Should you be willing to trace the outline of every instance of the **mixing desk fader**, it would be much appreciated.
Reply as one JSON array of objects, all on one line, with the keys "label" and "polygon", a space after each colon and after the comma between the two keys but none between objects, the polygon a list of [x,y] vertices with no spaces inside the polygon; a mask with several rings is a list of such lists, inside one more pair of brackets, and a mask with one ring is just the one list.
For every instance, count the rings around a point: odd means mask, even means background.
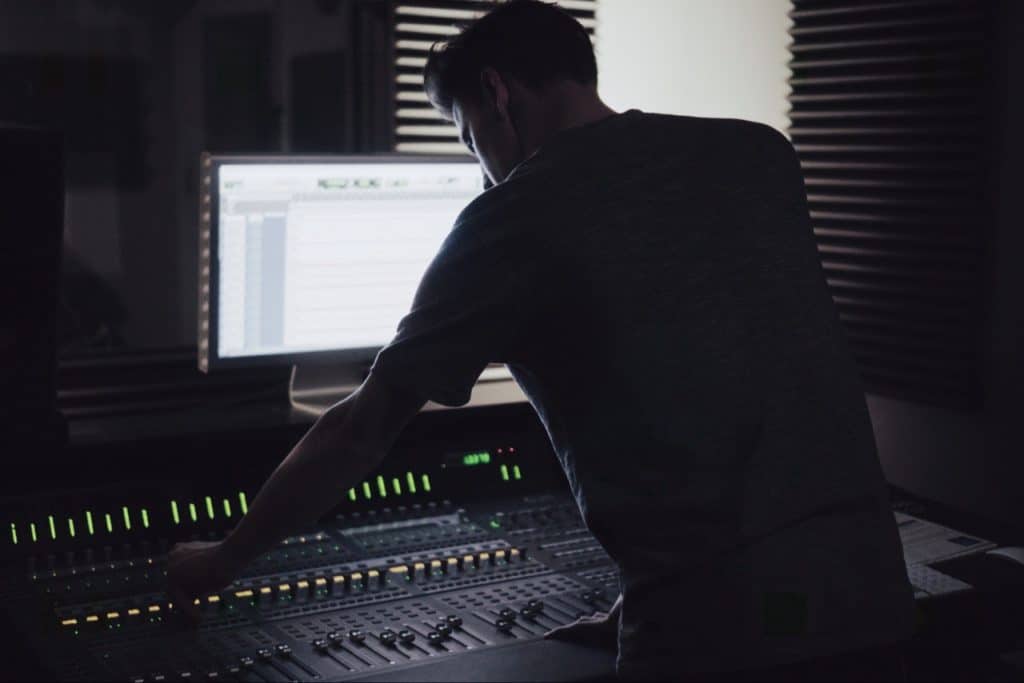
[{"label": "mixing desk fader", "polygon": [[390,457],[385,470],[339,494],[339,507],[314,528],[290,538],[251,564],[240,578],[220,592],[195,598],[204,618],[198,627],[187,625],[164,593],[166,552],[176,540],[219,537],[247,512],[253,489],[241,484],[203,492],[168,483],[7,502],[6,581],[0,598],[8,623],[16,623],[40,667],[40,675],[67,680],[234,680],[264,682],[299,680],[409,680],[580,678],[610,674],[613,656],[542,639],[546,631],[610,607],[618,594],[617,573],[599,544],[584,528],[572,500],[555,490],[565,487],[548,453],[532,455],[507,444]]}]

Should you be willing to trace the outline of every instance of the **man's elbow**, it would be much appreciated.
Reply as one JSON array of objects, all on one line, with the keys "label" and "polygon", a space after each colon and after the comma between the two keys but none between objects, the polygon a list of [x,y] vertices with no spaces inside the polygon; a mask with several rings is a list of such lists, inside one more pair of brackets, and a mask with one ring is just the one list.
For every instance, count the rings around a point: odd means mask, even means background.
[{"label": "man's elbow", "polygon": [[346,401],[334,407],[339,412],[330,418],[343,436],[345,443],[353,450],[367,457],[374,457],[379,461],[390,449],[406,425],[422,407],[424,402],[407,393],[401,391],[371,374],[355,393]]}]

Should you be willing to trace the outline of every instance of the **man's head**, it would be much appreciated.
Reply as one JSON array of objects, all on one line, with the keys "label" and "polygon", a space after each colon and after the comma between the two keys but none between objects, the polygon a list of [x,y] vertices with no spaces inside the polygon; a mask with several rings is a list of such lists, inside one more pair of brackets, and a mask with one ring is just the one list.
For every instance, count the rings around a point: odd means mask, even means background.
[{"label": "man's head", "polygon": [[463,28],[460,34],[431,49],[424,71],[424,86],[431,103],[458,127],[463,141],[478,158],[486,174],[497,184],[554,132],[612,113],[601,103],[596,93],[597,69],[592,45],[584,27],[563,9],[537,0],[509,0]]}]

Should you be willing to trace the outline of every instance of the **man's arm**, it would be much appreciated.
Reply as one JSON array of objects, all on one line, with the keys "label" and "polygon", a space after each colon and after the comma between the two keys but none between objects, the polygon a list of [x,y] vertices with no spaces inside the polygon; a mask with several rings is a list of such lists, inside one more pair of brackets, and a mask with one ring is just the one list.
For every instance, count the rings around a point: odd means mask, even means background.
[{"label": "man's arm", "polygon": [[178,544],[173,548],[168,558],[168,592],[171,600],[193,614],[192,598],[221,590],[253,559],[274,546],[282,539],[312,524],[337,504],[343,491],[362,479],[380,463],[406,424],[422,408],[423,400],[395,388],[372,374],[355,393],[326,411],[271,475],[236,528],[222,542]]}]

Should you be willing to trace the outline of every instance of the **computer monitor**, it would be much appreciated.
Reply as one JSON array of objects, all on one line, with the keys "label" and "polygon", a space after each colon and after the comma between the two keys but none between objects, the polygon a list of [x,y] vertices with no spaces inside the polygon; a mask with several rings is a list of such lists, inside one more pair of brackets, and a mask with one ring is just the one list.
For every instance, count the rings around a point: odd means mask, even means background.
[{"label": "computer monitor", "polygon": [[394,337],[400,319],[409,311],[419,280],[463,209],[484,189],[480,166],[467,157],[351,156],[313,157],[203,155],[200,200],[200,237],[199,364],[201,370],[281,364],[293,365],[292,402],[305,405],[315,393],[333,397],[358,383],[378,351]]}]

